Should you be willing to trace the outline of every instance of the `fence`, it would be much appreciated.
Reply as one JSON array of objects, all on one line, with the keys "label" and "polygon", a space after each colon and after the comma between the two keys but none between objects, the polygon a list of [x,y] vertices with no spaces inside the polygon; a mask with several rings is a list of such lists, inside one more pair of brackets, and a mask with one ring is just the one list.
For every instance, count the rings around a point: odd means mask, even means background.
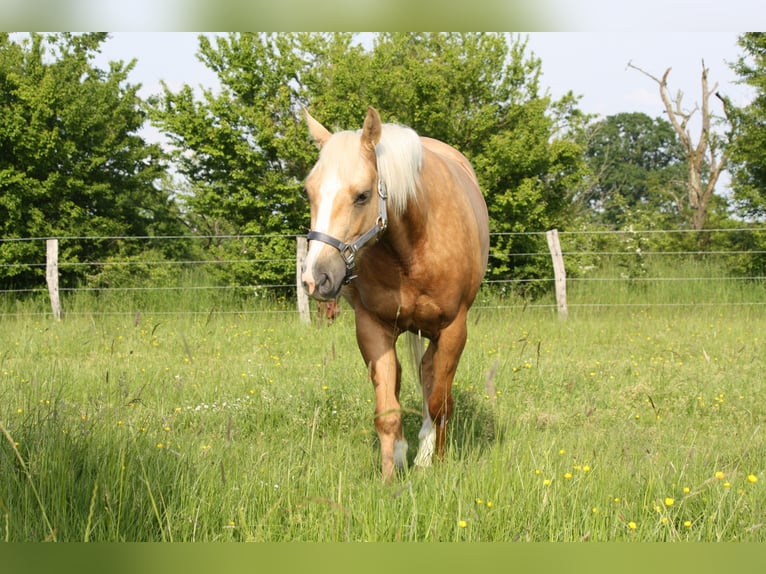
[{"label": "fence", "polygon": [[[537,239],[538,246],[545,240],[548,250],[501,253],[494,249],[490,260],[504,261],[512,268],[515,261],[535,261],[536,269],[543,273],[506,278],[498,277],[490,271],[484,285],[500,297],[476,302],[475,307],[555,309],[561,318],[566,318],[570,308],[643,305],[661,306],[750,305],[766,305],[764,266],[766,259],[766,228],[706,230],[686,242],[677,238],[694,233],[682,230],[618,231],[549,231],[542,233],[493,234],[493,245],[514,236]],[[61,298],[88,291],[107,292],[194,290],[200,291],[264,289],[289,292],[295,300],[292,309],[286,308],[280,312],[297,312],[304,321],[309,322],[311,306],[300,285],[300,266],[305,256],[306,242],[304,237],[284,236],[296,242],[295,258],[268,261],[295,268],[295,284],[161,286],[59,287],[59,270],[72,266],[134,265],[147,263],[133,260],[101,262],[71,262],[59,259],[59,239],[2,239],[0,243],[27,241],[46,242],[46,261],[23,263],[31,267],[44,267],[52,316],[58,321],[65,312],[70,314]],[[0,288],[0,301],[12,300],[26,294],[46,293],[45,286],[29,289]],[[661,301],[645,297],[647,285],[673,284],[681,287],[665,290],[672,294]],[[200,266],[218,266],[234,263],[220,260],[158,261],[152,263],[161,266],[192,264]],[[633,290],[633,299],[620,296],[603,301],[597,293],[607,283],[619,286],[611,292]],[[551,292],[549,297],[513,298],[508,293],[514,288],[524,289],[537,284],[536,292]],[[95,238],[100,240],[175,241],[200,238],[199,237]],[[713,294],[713,300],[701,300],[696,286],[703,286]],[[116,309],[113,314],[132,314],[134,309]],[[6,304],[0,316],[13,315]],[[59,238],[70,242],[94,238]],[[663,258],[670,261],[664,264],[647,263]],[[234,262],[257,265],[258,261],[243,260]],[[718,283],[722,288],[709,290],[712,283]],[[570,290],[575,291],[575,297],[567,301]],[[697,263],[682,265],[678,262],[689,260]],[[19,263],[0,264],[0,269]],[[246,236],[232,236],[228,239],[241,239]],[[599,289],[587,288],[598,283]]]}]

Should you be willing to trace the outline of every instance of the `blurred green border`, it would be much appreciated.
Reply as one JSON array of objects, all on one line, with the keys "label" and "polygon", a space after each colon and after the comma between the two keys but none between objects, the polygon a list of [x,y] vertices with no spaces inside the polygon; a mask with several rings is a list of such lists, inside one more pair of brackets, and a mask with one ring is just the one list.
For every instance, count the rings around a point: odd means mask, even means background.
[{"label": "blurred green border", "polygon": [[383,31],[465,31],[469,30],[520,31],[556,30],[566,21],[554,7],[572,6],[567,0],[476,0],[461,2],[445,0],[147,0],[133,3],[123,0],[0,0],[0,26],[8,31],[74,31],[98,30],[117,31]]},{"label": "blurred green border", "polygon": [[478,567],[487,572],[594,573],[693,572],[697,574],[719,574],[723,572],[756,571],[763,564],[764,549],[763,545],[730,543],[712,544],[676,543],[659,544],[561,543],[400,544],[296,543],[258,544],[201,543],[135,544],[35,544],[0,545],[0,563],[5,574],[70,571],[80,574],[97,573],[121,574],[182,572],[231,573],[235,572],[320,573],[390,574],[396,572],[473,573]]}]

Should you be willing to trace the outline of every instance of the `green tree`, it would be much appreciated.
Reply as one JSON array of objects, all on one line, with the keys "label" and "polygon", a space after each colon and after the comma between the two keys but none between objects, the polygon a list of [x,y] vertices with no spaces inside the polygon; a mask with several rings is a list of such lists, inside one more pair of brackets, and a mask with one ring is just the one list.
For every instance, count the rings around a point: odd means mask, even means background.
[{"label": "green tree", "polygon": [[[309,141],[299,108],[309,105],[313,115],[332,129],[360,128],[368,105],[376,106],[385,120],[409,125],[421,134],[441,139],[457,147],[473,161],[489,206],[494,232],[537,231],[567,224],[572,197],[584,174],[583,150],[566,132],[584,121],[571,94],[555,102],[539,87],[541,60],[528,55],[524,39],[501,34],[415,33],[378,34],[368,46],[352,33],[328,34],[233,34],[215,39],[200,37],[200,59],[220,76],[221,91],[204,91],[200,99],[188,85],[176,93],[167,88],[153,103],[152,117],[172,138],[179,171],[188,181],[187,213],[195,228],[210,234],[304,234],[308,226],[308,210],[301,184],[316,157],[316,150]],[[293,267],[277,264],[293,257],[291,242],[263,237],[256,240],[210,246],[216,249],[248,249],[249,258],[278,259],[273,266],[253,265],[243,268],[237,280],[289,279]],[[524,249],[529,237],[504,235],[493,252],[493,277],[509,276],[508,252],[512,249]]]},{"label": "green tree", "polygon": [[303,46],[317,44],[310,36],[303,34],[231,34],[217,37],[214,44],[207,36],[200,36],[199,58],[217,74],[221,84],[219,92],[207,88],[199,98],[188,84],[176,93],[165,86],[161,95],[152,100],[151,118],[169,135],[177,168],[189,187],[184,198],[187,221],[195,233],[211,237],[205,248],[217,258],[238,261],[217,271],[223,279],[245,284],[271,283],[289,281],[294,269],[294,242],[281,235],[304,233],[308,230],[308,205],[302,192],[302,181],[309,169],[314,153],[298,111],[300,95],[304,91],[302,77],[313,64]]},{"label": "green tree", "polygon": [[733,187],[735,199],[742,214],[748,218],[763,219],[766,214],[766,163],[764,159],[766,152],[766,33],[760,32],[744,33],[739,38],[739,44],[744,53],[732,67],[743,81],[754,89],[754,97],[751,103],[743,108],[737,110],[727,105],[727,110],[735,119],[735,138],[732,157]]},{"label": "green tree", "polygon": [[561,118],[569,118],[565,123],[568,129],[579,130],[583,118],[574,106],[576,100],[570,94],[560,101],[552,102],[549,96],[530,95],[528,99],[506,110],[503,119],[503,128],[488,138],[481,153],[472,158],[486,195],[492,231],[498,234],[493,242],[489,279],[509,279],[520,280],[521,292],[535,294],[539,291],[534,280],[551,277],[550,259],[545,237],[540,233],[553,228],[565,230],[571,225],[575,214],[572,201],[580,194],[587,172],[583,157],[583,150],[572,134],[561,130]]},{"label": "green tree", "polygon": [[670,123],[661,118],[653,119],[642,113],[622,113],[607,117],[589,126],[586,136],[586,157],[592,176],[592,184],[580,198],[595,220],[615,228],[621,228],[628,224],[635,224],[638,219],[654,222],[653,226],[676,225],[682,222],[679,216],[684,211],[686,166],[684,151]]},{"label": "green tree", "polygon": [[[167,191],[158,184],[165,170],[160,147],[146,143],[137,133],[146,120],[137,92],[138,86],[127,84],[127,76],[134,63],[112,63],[107,71],[95,68],[92,61],[106,35],[98,33],[12,36],[4,32],[0,37],[0,235],[0,280],[22,286],[39,281],[40,271],[24,264],[44,262],[44,245],[40,242],[16,241],[12,239],[57,236],[82,237],[151,235],[176,231],[173,204]],[[95,240],[64,242],[61,247],[66,262],[104,260],[115,253],[137,249],[133,243]],[[68,267],[61,270],[65,280],[83,279],[84,269]]]},{"label": "green tree", "polygon": [[523,37],[500,34],[462,33],[393,33],[376,35],[371,53],[352,52],[351,58],[335,59],[330,80],[311,100],[317,117],[338,119],[352,126],[361,125],[368,102],[377,107],[386,120],[409,125],[418,132],[450,143],[466,155],[473,163],[488,205],[492,232],[497,233],[490,256],[489,279],[530,279],[549,274],[549,259],[511,253],[535,253],[546,249],[544,236],[527,234],[567,225],[571,219],[572,199],[581,187],[585,172],[581,146],[574,141],[573,132],[581,130],[587,119],[576,107],[577,99],[570,93],[555,102],[540,86],[541,60],[528,53],[527,41]]}]

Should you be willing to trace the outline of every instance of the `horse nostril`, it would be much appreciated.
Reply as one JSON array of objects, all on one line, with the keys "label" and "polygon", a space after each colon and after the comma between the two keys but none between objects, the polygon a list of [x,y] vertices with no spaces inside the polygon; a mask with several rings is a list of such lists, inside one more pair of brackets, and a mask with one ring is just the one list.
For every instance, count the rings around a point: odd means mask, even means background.
[{"label": "horse nostril", "polygon": [[315,285],[314,280],[310,278],[308,279],[304,277],[302,280],[302,284],[305,290],[307,291],[308,295],[312,295],[315,289]]}]

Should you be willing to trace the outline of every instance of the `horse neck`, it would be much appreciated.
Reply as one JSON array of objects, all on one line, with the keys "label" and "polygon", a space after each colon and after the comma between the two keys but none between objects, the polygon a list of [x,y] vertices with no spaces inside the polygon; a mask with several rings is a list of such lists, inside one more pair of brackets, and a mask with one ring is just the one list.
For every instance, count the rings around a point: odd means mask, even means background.
[{"label": "horse neck", "polygon": [[406,210],[400,214],[393,214],[389,216],[388,228],[381,238],[382,242],[398,255],[400,260],[407,261],[409,255],[425,237],[428,218],[428,210],[424,198],[420,197],[417,201],[410,200]]}]

